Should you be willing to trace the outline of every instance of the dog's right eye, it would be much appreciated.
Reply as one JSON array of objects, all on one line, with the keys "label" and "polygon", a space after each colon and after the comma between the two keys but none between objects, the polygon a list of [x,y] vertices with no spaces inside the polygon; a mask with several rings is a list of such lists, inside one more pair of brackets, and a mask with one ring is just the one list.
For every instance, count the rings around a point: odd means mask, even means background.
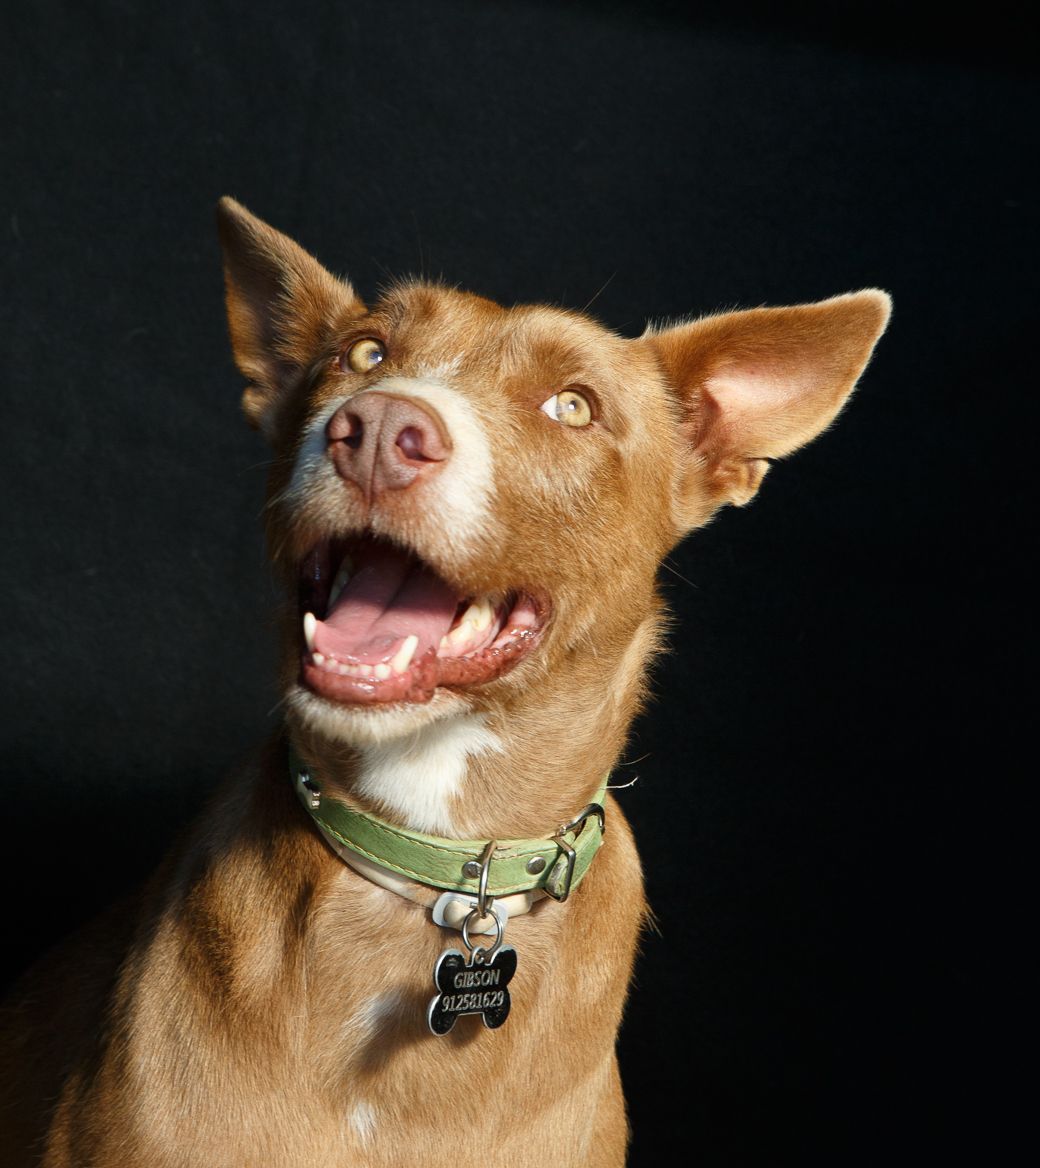
[{"label": "dog's right eye", "polygon": [[386,355],[385,346],[379,341],[372,338],[366,338],[356,342],[340,357],[340,368],[347,367],[355,373],[366,373],[370,371],[383,361]]}]

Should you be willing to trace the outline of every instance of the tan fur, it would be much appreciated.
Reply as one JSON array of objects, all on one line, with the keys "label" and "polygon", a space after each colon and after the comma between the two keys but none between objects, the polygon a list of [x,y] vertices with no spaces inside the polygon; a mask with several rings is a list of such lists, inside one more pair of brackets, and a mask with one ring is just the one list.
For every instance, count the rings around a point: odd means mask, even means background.
[{"label": "tan fur", "polygon": [[[407,544],[463,595],[531,589],[551,604],[552,619],[538,648],[511,673],[394,713],[397,734],[461,712],[480,714],[503,748],[472,757],[449,812],[460,837],[544,837],[582,806],[617,759],[644,693],[646,664],[658,647],[663,611],[654,582],[661,559],[680,538],[726,502],[747,502],[769,464],[828,426],[851,391],[887,318],[888,298],[873,290],[796,308],[733,313],[625,340],[580,314],[544,307],[504,308],[475,296],[428,284],[397,285],[370,309],[293,243],[225,199],[220,216],[232,344],[249,383],[243,408],[275,447],[267,517],[270,552],[292,598],[300,559],[329,532],[370,528]],[[424,1027],[434,961],[452,939],[421,908],[364,880],[328,851],[294,798],[282,735],[220,792],[158,873],[132,916],[114,917],[30,976],[8,1015],[13,1040],[4,1056],[3,1164],[134,1168],[455,1165],[476,1151],[487,1165],[621,1165],[625,1156],[626,1122],[614,1046],[644,907],[640,868],[629,829],[611,798],[605,843],[583,884],[565,905],[546,900],[508,926],[519,956],[511,1017],[500,1031],[465,1017],[446,1038],[433,1038]],[[488,529],[450,539],[419,484],[367,506],[356,491],[288,490],[307,419],[388,374],[439,379],[493,438],[494,486]],[[292,736],[326,790],[384,816],[389,809],[355,790],[360,744],[387,734],[383,712],[322,710],[299,688],[299,619],[292,605],[286,610],[283,679]],[[597,414],[591,427],[569,430],[538,411],[543,401],[566,386],[583,386]],[[337,357],[354,339],[373,336],[387,344],[387,362],[372,374],[343,373]]]}]

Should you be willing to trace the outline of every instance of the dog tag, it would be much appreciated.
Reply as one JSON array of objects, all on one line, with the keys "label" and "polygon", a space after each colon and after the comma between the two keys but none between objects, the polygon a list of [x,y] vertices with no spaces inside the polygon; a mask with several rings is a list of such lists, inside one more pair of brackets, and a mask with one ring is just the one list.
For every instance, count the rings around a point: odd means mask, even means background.
[{"label": "dog tag", "polygon": [[508,985],[516,971],[517,961],[516,950],[509,946],[500,946],[490,959],[485,961],[486,950],[478,946],[472,952],[468,961],[459,950],[448,950],[441,954],[434,969],[434,980],[439,992],[431,999],[427,1014],[430,1029],[434,1035],[444,1035],[450,1031],[458,1017],[467,1014],[481,1014],[486,1028],[495,1029],[504,1023],[510,1011],[511,1001]]}]

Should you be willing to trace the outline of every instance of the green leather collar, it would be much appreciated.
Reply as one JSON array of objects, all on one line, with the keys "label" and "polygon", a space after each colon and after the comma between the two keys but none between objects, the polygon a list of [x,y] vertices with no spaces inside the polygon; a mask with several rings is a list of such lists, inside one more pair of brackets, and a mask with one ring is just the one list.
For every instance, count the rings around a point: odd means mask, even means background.
[{"label": "green leather collar", "polygon": [[301,800],[320,830],[354,853],[394,873],[430,887],[473,895],[478,895],[482,860],[490,842],[497,843],[488,860],[486,894],[491,897],[541,890],[561,901],[581,882],[601,844],[604,831],[604,803],[609,775],[604,779],[591,804],[549,838],[493,841],[449,839],[404,829],[324,795],[290,745],[289,756],[290,773]]}]

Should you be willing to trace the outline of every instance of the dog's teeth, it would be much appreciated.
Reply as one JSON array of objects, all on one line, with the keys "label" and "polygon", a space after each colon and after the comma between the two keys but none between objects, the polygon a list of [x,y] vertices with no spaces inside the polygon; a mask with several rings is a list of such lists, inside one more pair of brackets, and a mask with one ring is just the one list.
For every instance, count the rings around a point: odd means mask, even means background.
[{"label": "dog's teeth", "polygon": [[392,659],[390,664],[394,672],[403,673],[408,669],[418,644],[418,636],[410,635],[405,640],[398,651]]},{"label": "dog's teeth", "polygon": [[475,626],[468,622],[463,622],[456,626],[450,633],[443,637],[440,643],[440,649],[446,652],[461,651],[470,643]]},{"label": "dog's teeth", "polygon": [[461,618],[458,628],[468,623],[476,632],[484,632],[490,627],[494,617],[494,609],[487,597],[483,597],[471,604]]},{"label": "dog's teeth", "polygon": [[385,680],[389,678],[392,672],[391,667],[389,664],[382,663],[375,666],[375,677],[379,680]]},{"label": "dog's teeth", "polygon": [[471,603],[453,629],[440,640],[439,651],[449,655],[456,655],[464,653],[475,644],[482,640],[495,621],[496,611],[489,597],[483,597]]},{"label": "dog's teeth", "polygon": [[351,578],[353,565],[349,557],[344,557],[333,581],[328,603],[328,612],[333,608]]},{"label": "dog's teeth", "polygon": [[312,613],[308,612],[304,614],[303,623],[303,630],[308,652],[314,653],[314,639],[317,621],[315,617]]},{"label": "dog's teeth", "polygon": [[312,659],[314,664],[319,666],[324,665],[326,659],[324,655],[317,652],[312,652]]},{"label": "dog's teeth", "polygon": [[[341,663],[338,667],[338,671],[341,675],[367,679],[371,679],[373,675],[377,678],[390,675],[390,667],[385,665],[374,666],[368,663],[352,664]],[[385,669],[385,675],[379,673],[380,669]]]}]

